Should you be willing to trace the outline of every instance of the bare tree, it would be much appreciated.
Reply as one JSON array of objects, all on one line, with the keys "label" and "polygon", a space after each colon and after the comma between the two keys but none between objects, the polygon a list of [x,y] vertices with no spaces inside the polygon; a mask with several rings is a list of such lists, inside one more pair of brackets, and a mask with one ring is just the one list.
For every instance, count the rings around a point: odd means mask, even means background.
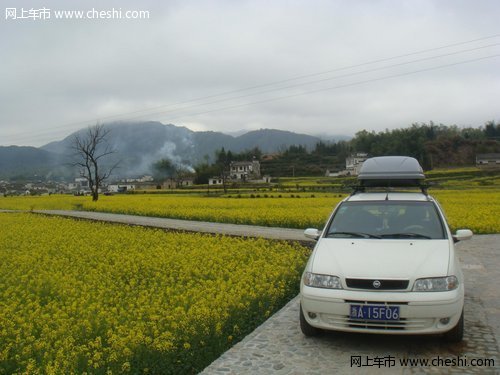
[{"label": "bare tree", "polygon": [[184,180],[192,175],[192,172],[186,166],[179,162],[174,164],[174,172],[173,176],[172,176],[175,181],[177,188],[182,188]]},{"label": "bare tree", "polygon": [[224,193],[227,193],[227,186],[230,179],[230,166],[233,159],[233,156],[231,151],[226,152],[223,146],[220,150],[215,151],[216,156],[216,160],[215,164],[219,170],[221,181],[222,179]]},{"label": "bare tree", "polygon": [[76,134],[73,139],[72,144],[72,148],[76,161],[71,164],[80,168],[80,176],[87,179],[93,202],[99,199],[99,189],[103,182],[110,176],[112,172],[118,165],[118,163],[109,168],[103,168],[101,164],[103,158],[116,152],[114,151],[108,143],[107,139],[110,131],[102,125],[97,124],[89,127],[85,133]]}]

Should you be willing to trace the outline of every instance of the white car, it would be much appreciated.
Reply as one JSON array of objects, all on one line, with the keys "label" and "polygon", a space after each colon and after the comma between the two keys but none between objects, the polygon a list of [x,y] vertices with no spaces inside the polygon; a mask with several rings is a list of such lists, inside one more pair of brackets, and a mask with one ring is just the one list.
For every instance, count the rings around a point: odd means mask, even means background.
[{"label": "white car", "polygon": [[[337,205],[322,231],[310,228],[305,231],[306,237],[316,239],[317,243],[304,271],[301,281],[301,293],[300,324],[302,332],[308,336],[316,335],[324,329],[330,330],[386,334],[443,334],[447,340],[455,342],[462,340],[464,328],[463,308],[464,304],[464,280],[454,245],[458,241],[472,238],[472,232],[467,229],[458,230],[455,235],[451,233],[444,214],[437,201],[430,196],[422,185],[424,174],[417,160],[407,157],[374,157],[365,161],[358,177],[360,185],[352,194]],[[420,187],[421,191],[408,191],[407,187]]]}]

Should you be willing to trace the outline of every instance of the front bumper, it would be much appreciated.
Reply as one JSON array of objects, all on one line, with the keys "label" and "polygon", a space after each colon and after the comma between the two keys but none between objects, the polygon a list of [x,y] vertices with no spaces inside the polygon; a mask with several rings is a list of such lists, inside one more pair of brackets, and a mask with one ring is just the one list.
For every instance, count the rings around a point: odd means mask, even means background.
[{"label": "front bumper", "polygon": [[[301,289],[301,305],[306,321],[312,326],[323,329],[356,332],[392,334],[434,334],[447,332],[458,323],[463,309],[464,299],[463,285],[454,291],[440,292],[379,292],[344,290],[334,290],[308,287],[302,284]],[[400,319],[396,321],[385,321],[351,320],[349,314],[351,304],[382,304],[400,307]]]}]

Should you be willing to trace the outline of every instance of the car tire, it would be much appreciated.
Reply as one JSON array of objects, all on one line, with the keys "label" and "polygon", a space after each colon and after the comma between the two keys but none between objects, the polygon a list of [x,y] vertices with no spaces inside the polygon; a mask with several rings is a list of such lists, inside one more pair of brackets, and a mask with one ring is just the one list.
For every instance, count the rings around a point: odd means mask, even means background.
[{"label": "car tire", "polygon": [[456,326],[449,331],[444,334],[444,337],[445,341],[452,343],[457,343],[462,341],[464,332],[464,314],[463,309],[461,315],[461,316]]},{"label": "car tire", "polygon": [[310,325],[305,318],[301,305],[299,305],[300,315],[300,326],[302,333],[306,336],[311,337],[319,335],[321,332],[321,330],[317,328]]}]

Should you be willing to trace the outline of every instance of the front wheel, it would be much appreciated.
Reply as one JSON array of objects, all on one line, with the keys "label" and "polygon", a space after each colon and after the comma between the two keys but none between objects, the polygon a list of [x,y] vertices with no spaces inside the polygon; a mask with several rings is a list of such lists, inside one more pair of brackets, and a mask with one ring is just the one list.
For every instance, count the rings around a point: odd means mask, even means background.
[{"label": "front wheel", "polygon": [[464,311],[462,310],[461,316],[455,327],[453,328],[449,331],[444,334],[444,337],[445,341],[453,343],[457,343],[462,341],[464,332]]},{"label": "front wheel", "polygon": [[321,330],[317,328],[310,325],[305,318],[301,305],[299,305],[300,313],[300,326],[302,333],[306,336],[310,337],[319,335],[321,332]]}]

